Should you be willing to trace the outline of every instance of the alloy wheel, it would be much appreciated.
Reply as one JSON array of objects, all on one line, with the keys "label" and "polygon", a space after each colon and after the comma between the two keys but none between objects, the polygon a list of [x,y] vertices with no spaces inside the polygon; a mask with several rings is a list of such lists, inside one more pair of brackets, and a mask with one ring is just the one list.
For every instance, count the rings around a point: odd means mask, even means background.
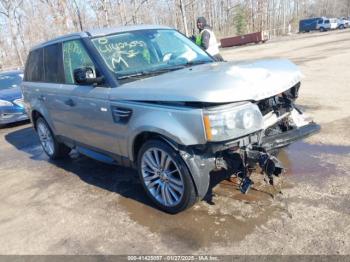
[{"label": "alloy wheel", "polygon": [[44,123],[40,122],[39,122],[37,126],[37,132],[42,146],[47,154],[51,156],[54,154],[54,143],[53,138],[50,131],[46,125]]},{"label": "alloy wheel", "polygon": [[184,183],[182,175],[179,168],[173,158],[169,154],[162,150],[157,148],[150,148],[142,154],[141,165],[141,170],[143,179],[147,189],[152,196],[161,204],[165,206],[170,207],[178,205],[182,199],[184,192]]}]

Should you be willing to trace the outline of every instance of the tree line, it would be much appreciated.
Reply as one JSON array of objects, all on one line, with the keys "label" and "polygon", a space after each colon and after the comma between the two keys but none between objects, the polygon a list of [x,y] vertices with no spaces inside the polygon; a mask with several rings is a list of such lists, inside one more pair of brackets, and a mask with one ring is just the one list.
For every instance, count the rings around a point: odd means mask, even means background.
[{"label": "tree line", "polygon": [[29,49],[34,45],[63,34],[95,28],[119,26],[137,24],[157,24],[166,25],[176,28],[188,36],[196,33],[196,17],[201,16],[206,17],[209,23],[219,37],[230,36],[265,30],[269,31],[271,37],[287,34],[287,28],[291,28],[293,32],[297,32],[299,20],[303,18],[323,16],[334,17],[350,17],[350,0],[212,0],[0,0],[0,69],[19,67],[23,67]]}]

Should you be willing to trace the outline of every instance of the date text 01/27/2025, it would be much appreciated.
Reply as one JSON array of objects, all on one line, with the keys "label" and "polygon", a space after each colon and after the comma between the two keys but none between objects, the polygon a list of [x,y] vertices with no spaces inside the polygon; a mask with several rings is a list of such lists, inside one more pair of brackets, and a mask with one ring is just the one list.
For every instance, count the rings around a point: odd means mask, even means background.
[{"label": "date text 01/27/2025", "polygon": [[197,256],[183,256],[179,255],[159,256],[151,256],[153,255],[144,256],[140,255],[142,256],[128,256],[127,259],[129,261],[216,261],[220,259],[216,256],[201,255]]}]

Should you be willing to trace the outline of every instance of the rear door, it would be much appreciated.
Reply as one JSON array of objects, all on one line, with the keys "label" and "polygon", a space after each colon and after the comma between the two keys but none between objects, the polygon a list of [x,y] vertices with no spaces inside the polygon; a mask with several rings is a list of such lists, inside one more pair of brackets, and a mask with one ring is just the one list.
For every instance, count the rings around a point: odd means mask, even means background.
[{"label": "rear door", "polygon": [[22,85],[25,98],[27,102],[42,114],[53,130],[56,135],[60,135],[62,128],[62,119],[65,117],[61,114],[62,106],[60,101],[61,91],[61,87],[64,82],[64,77],[62,57],[62,43],[56,43],[31,51],[26,66],[24,81]]},{"label": "rear door", "polygon": [[44,77],[42,87],[41,85],[42,94],[41,98],[49,114],[49,118],[52,122],[55,129],[55,134],[60,136],[62,128],[62,124],[61,117],[57,117],[57,113],[62,107],[60,101],[62,85],[64,82],[64,76],[62,58],[62,43],[56,43],[43,48],[43,62],[44,68],[43,73]]}]

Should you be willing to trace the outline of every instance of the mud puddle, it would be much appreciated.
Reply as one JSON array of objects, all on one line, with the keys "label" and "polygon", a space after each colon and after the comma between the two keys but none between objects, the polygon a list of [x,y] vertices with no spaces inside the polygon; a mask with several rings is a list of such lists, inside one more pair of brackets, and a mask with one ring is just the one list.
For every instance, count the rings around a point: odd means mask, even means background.
[{"label": "mud puddle", "polygon": [[339,169],[339,165],[333,161],[330,161],[331,158],[337,158],[341,159],[350,156],[350,146],[333,145],[313,144],[298,142],[291,145],[287,148],[282,150],[281,151],[278,157],[282,162],[286,170],[286,175],[291,181],[299,183],[305,181],[320,185],[330,177],[343,174],[343,171]]},{"label": "mud puddle", "polygon": [[[126,209],[131,219],[144,226],[161,237],[163,242],[175,251],[191,250],[209,246],[215,243],[226,243],[229,241],[239,241],[272,218],[280,217],[282,212],[289,216],[288,211],[284,203],[275,200],[270,196],[278,194],[269,187],[265,186],[260,174],[254,174],[258,181],[246,196],[238,191],[238,182],[234,179],[224,180],[214,186],[210,191],[210,195],[190,209],[175,215],[170,215],[160,211],[150,203],[144,205],[137,201],[129,201],[131,199],[121,198],[118,203]],[[220,174],[212,174],[212,176],[220,176]],[[141,185],[139,185],[140,190],[142,191]],[[139,190],[136,194],[140,194]]]},{"label": "mud puddle", "polygon": [[[190,209],[176,215],[170,215],[160,211],[153,207],[142,205],[138,202],[122,199],[119,203],[124,206],[133,220],[149,229],[153,233],[158,234],[162,239],[162,241],[175,251],[178,250],[197,249],[201,247],[209,246],[214,243],[222,243],[230,241],[239,241],[252,232],[256,227],[265,223],[268,219],[274,215],[275,208],[268,205],[264,206],[254,205],[240,201],[229,199],[224,199],[226,198],[218,195],[216,205],[211,205],[201,202]],[[245,214],[241,213],[243,209]]]}]

